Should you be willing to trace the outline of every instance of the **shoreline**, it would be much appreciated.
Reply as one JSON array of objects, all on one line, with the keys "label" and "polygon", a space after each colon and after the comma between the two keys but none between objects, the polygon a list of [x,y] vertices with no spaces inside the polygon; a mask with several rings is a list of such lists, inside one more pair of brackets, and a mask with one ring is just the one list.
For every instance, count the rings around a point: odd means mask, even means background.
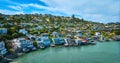
[{"label": "shoreline", "polygon": [[[20,53],[19,56],[11,60],[14,62],[15,59],[18,58],[19,58],[24,55],[35,51],[31,51],[30,52],[24,53]],[[48,48],[52,47],[50,48],[57,48],[55,47],[61,48],[65,47],[66,49],[66,46],[64,45],[58,45],[54,47],[51,46],[47,47]],[[90,46],[88,45],[83,45],[79,46],[67,46],[67,48],[72,47],[79,47],[86,46]],[[44,49],[40,49],[36,50],[36,51],[41,50],[47,49],[45,48]],[[112,42],[114,41],[106,41],[106,42],[110,43],[108,42]],[[119,42],[120,41],[116,41],[114,42]],[[101,43],[105,43],[103,42],[98,42]],[[95,45],[90,45],[93,46]]]},{"label": "shoreline", "polygon": [[[64,48],[68,47],[66,48],[71,47],[80,47],[84,46],[88,46],[90,45],[85,45],[75,46],[69,46],[61,45],[57,45],[54,47],[50,46],[43,49],[40,49],[40,48],[36,50],[36,51],[41,50],[43,50],[47,48],[57,48],[55,47],[60,48],[66,47]],[[30,51],[31,52],[24,53],[26,52],[18,53],[17,52],[17,57],[13,58],[8,58],[6,59],[12,62],[14,62],[15,59],[20,57],[24,55],[35,51]],[[107,42],[110,43],[108,42],[113,42],[114,40],[110,41],[105,41]],[[114,42],[118,42],[120,41],[116,41]],[[99,43],[103,43],[105,42],[101,42]],[[92,45],[90,43],[91,47]],[[98,40],[97,42],[99,42]],[[94,45],[93,44],[93,46],[94,46]]]}]

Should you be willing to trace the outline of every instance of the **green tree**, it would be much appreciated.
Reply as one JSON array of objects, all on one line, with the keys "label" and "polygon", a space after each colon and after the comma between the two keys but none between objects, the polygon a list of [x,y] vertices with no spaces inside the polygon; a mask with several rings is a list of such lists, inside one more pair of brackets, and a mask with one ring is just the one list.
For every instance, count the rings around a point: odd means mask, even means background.
[{"label": "green tree", "polygon": [[37,46],[37,42],[35,41],[33,41],[33,44],[36,48]]},{"label": "green tree", "polygon": [[15,38],[19,37],[19,34],[17,33],[13,33],[12,36],[13,37]]}]

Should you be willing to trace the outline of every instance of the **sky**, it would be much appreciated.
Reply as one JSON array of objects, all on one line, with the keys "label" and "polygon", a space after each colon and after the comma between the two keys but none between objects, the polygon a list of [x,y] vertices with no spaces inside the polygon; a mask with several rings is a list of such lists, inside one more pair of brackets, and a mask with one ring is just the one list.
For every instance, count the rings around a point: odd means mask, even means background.
[{"label": "sky", "polygon": [[116,22],[120,22],[120,0],[0,0],[0,13],[5,14],[13,15],[14,14],[31,14],[35,13],[46,14],[51,14],[61,16],[70,16],[74,14],[77,17],[82,18],[89,21],[99,22],[103,23]]}]

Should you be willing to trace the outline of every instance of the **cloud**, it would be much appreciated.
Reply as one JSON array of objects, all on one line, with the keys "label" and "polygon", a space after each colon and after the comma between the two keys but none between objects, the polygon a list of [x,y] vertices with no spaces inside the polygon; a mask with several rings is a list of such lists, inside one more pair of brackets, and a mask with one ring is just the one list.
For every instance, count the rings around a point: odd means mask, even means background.
[{"label": "cloud", "polygon": [[0,12],[8,15],[19,14],[25,14],[21,11],[12,11],[4,9],[0,9]]},{"label": "cloud", "polygon": [[71,14],[79,15],[84,18],[84,19],[93,21],[106,22],[106,23],[108,22],[115,21],[113,22],[120,21],[119,16],[120,18],[120,7],[119,9],[120,4],[120,0],[39,0],[45,3],[50,7],[53,7],[57,9],[57,10],[67,14],[68,15],[73,15]]},{"label": "cloud", "polygon": [[37,4],[31,3],[29,4],[20,4],[21,6],[28,7],[34,7],[40,9],[44,9],[50,11],[57,11],[58,9],[57,8],[49,7]]},{"label": "cloud", "polygon": [[16,10],[22,10],[22,7],[20,6],[7,6],[9,7]]},{"label": "cloud", "polygon": [[85,14],[84,17],[86,17],[87,20],[91,21],[104,23],[113,22],[118,22],[120,20],[119,16],[107,16],[100,14]]},{"label": "cloud", "polygon": [[[57,15],[68,16],[72,16],[70,15],[75,14],[75,16],[86,19],[87,20],[94,21],[105,22],[120,21],[119,16],[120,18],[120,7],[119,9],[120,4],[120,0],[39,0],[39,3],[38,0],[34,0],[36,1],[32,0],[35,2],[29,1],[30,2],[26,1],[28,0],[19,2],[19,0],[18,1],[6,0],[5,1],[7,2],[11,4],[12,5],[7,5],[5,6],[11,8],[9,9],[7,8],[5,8],[5,12],[6,11],[11,13],[7,13],[9,14],[13,14],[11,12],[13,12],[14,14],[17,13],[21,12],[24,13],[22,12],[27,13],[36,13],[51,14]],[[17,10],[15,11],[11,11],[9,10],[12,9]],[[44,3],[45,5],[42,4]],[[40,3],[41,2],[43,3]]]},{"label": "cloud", "polygon": [[[119,10],[120,12],[120,8],[118,7],[120,4],[120,3],[116,2],[113,0],[99,0],[101,1],[95,0],[81,0],[83,1],[77,0],[72,1],[74,0],[39,0],[42,1],[48,5],[49,7],[53,7],[58,9],[68,14],[80,14],[84,13],[82,14],[87,13],[93,13],[91,14],[98,13],[102,13],[103,12],[109,14],[110,13],[114,13],[112,12],[117,13],[118,13]],[[116,10],[114,10],[115,7]]]}]

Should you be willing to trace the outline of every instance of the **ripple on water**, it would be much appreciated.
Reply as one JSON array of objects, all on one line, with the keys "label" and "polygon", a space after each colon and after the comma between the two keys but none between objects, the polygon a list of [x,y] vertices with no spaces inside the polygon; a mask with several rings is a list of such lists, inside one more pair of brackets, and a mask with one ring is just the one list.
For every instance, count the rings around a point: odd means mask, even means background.
[{"label": "ripple on water", "polygon": [[97,45],[90,46],[74,47],[63,47],[47,48],[43,50],[40,50],[26,54],[19,58],[15,59],[15,61],[17,61],[19,63],[118,63],[120,62],[119,57],[120,59],[120,43],[118,42],[105,42],[103,43],[97,43]]}]

